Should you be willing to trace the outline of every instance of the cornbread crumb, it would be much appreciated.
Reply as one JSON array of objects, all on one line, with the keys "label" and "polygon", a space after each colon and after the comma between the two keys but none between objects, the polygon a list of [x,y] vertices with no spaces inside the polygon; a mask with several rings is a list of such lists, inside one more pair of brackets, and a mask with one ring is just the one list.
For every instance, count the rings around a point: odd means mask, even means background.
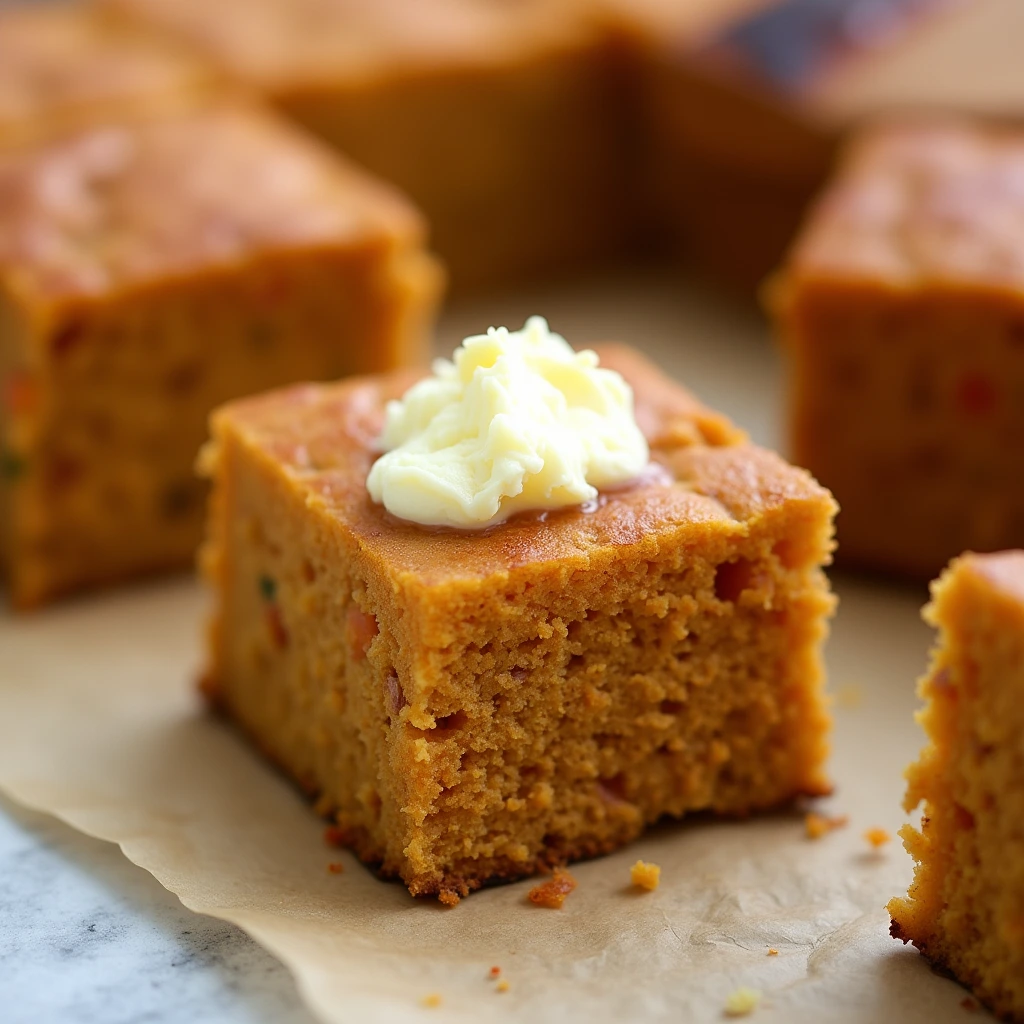
[{"label": "cornbread crumb", "polygon": [[456,906],[460,901],[460,895],[451,889],[442,889],[438,894],[438,901],[447,906]]},{"label": "cornbread crumb", "polygon": [[340,862],[333,862],[328,864],[327,869],[330,874],[339,874],[344,872],[344,865]]},{"label": "cornbread crumb", "polygon": [[888,831],[879,827],[873,827],[865,831],[864,838],[873,848],[878,849],[890,842],[892,837]]},{"label": "cornbread crumb", "polygon": [[638,860],[631,868],[630,872],[632,885],[648,891],[653,891],[658,887],[660,880],[660,865],[649,863]]},{"label": "cornbread crumb", "polygon": [[501,973],[501,968],[498,966],[492,966],[489,972],[489,976],[493,979],[498,978]]},{"label": "cornbread crumb", "polygon": [[779,951],[775,948],[769,948],[767,952],[767,956],[777,956]]},{"label": "cornbread crumb", "polygon": [[328,845],[337,846],[344,846],[344,834],[343,830],[336,826],[329,826],[325,829],[324,836],[324,840]]},{"label": "cornbread crumb", "polygon": [[754,1012],[761,1000],[761,991],[741,986],[727,997],[724,1009],[725,1016],[736,1017],[746,1016]]},{"label": "cornbread crumb", "polygon": [[508,980],[502,979],[497,982],[496,989],[497,992],[502,993],[509,991],[510,986]]},{"label": "cornbread crumb", "polygon": [[832,831],[846,826],[849,820],[847,815],[833,816],[829,817],[815,812],[809,812],[805,818],[805,828],[807,837],[813,840],[817,840]]},{"label": "cornbread crumb", "polygon": [[834,695],[834,703],[836,707],[848,710],[854,710],[861,706],[863,698],[863,691],[860,685],[856,684],[846,684],[837,688]]},{"label": "cornbread crumb", "polygon": [[424,996],[420,1001],[422,1006],[426,1008],[436,1008],[441,1006],[442,1002],[442,998],[440,994],[432,993]]},{"label": "cornbread crumb", "polygon": [[570,873],[558,867],[551,878],[532,888],[528,894],[529,900],[536,905],[552,909],[560,909],[566,898],[575,888],[577,883]]}]

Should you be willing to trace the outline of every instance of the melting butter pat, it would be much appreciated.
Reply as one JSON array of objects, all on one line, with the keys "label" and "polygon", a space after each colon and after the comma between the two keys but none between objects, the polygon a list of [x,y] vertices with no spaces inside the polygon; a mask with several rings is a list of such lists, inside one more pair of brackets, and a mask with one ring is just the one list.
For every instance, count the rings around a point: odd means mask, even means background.
[{"label": "melting butter pat", "polygon": [[544,318],[534,316],[518,331],[492,327],[486,334],[467,338],[449,360],[436,360],[432,375],[413,386],[401,400],[388,403],[380,447],[385,453],[374,464],[366,481],[371,498],[397,517],[425,525],[477,529],[500,523],[519,511],[557,509],[594,500],[599,489],[623,484],[640,474],[649,461],[648,445],[634,418],[632,389],[617,372],[600,367],[596,352],[575,352],[562,336],[551,332]]}]

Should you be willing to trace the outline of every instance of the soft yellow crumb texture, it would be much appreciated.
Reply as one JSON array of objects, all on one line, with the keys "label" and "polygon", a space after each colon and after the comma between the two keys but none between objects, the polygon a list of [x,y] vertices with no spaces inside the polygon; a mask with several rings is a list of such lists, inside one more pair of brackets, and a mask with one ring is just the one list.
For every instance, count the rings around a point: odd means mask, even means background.
[{"label": "soft yellow crumb texture", "polygon": [[660,880],[660,874],[661,870],[659,865],[638,860],[631,866],[631,881],[634,886],[647,890],[652,891],[658,887]]}]

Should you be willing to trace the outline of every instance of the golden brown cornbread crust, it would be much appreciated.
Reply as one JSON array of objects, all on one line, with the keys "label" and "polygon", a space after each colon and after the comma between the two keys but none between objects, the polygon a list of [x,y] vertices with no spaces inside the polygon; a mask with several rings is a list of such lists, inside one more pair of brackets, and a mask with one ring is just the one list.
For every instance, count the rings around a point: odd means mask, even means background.
[{"label": "golden brown cornbread crust", "polygon": [[849,563],[930,579],[958,552],[999,550],[1024,543],[1024,476],[1018,470],[1016,454],[1024,443],[1024,255],[1018,225],[1024,224],[1024,198],[1018,185],[1024,170],[1024,138],[1009,130],[955,122],[895,123],[867,131],[851,148],[837,176],[809,218],[775,293],[775,318],[790,361],[790,454],[834,491],[844,510],[838,522],[840,558]]},{"label": "golden brown cornbread crust", "polygon": [[1020,829],[1024,804],[1024,550],[985,555],[969,554],[955,560],[933,587],[933,601],[925,610],[926,619],[941,630],[929,673],[919,686],[926,705],[919,716],[929,741],[919,760],[908,769],[907,812],[924,802],[921,831],[906,825],[900,835],[917,864],[908,896],[889,901],[893,937],[912,942],[935,964],[949,971],[1004,1020],[1024,1021],[1024,841]]},{"label": "golden brown cornbread crust", "polygon": [[492,880],[518,877],[566,860],[605,852],[636,836],[647,822],[699,808],[735,815],[828,790],[820,644],[833,603],[820,568],[831,550],[832,498],[803,472],[746,442],[742,434],[626,348],[601,347],[602,364],[621,371],[637,392],[637,416],[660,468],[634,487],[603,496],[595,508],[521,517],[481,534],[426,530],[395,520],[371,502],[364,487],[386,398],[400,395],[415,377],[408,374],[285,391],[235,402],[213,416],[214,441],[204,460],[215,486],[204,565],[218,596],[206,689],[334,817],[347,844],[417,892],[453,898]]},{"label": "golden brown cornbread crust", "polygon": [[202,532],[205,490],[193,471],[210,409],[233,397],[300,380],[329,379],[421,362],[442,279],[436,263],[424,250],[424,223],[410,203],[272,114],[238,102],[218,102],[90,129],[36,148],[0,154],[0,561],[6,562],[13,603],[23,609],[80,588],[192,563]]},{"label": "golden brown cornbread crust", "polygon": [[124,23],[88,3],[24,5],[0,8],[0,148],[35,143],[96,122],[140,115],[187,105],[225,85],[218,74],[195,53],[163,35]]}]

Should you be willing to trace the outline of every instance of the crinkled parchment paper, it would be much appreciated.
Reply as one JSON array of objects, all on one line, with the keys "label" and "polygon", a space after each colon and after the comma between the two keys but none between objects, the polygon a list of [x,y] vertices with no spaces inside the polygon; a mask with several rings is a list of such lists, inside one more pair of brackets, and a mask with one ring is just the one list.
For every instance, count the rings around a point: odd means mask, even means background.
[{"label": "crinkled parchment paper", "polygon": [[[289,966],[312,1009],[326,1021],[631,1020],[720,1020],[727,995],[742,985],[763,992],[756,1021],[899,1021],[903,1024],[958,1019],[964,990],[930,972],[915,951],[889,939],[884,903],[907,885],[911,865],[897,840],[874,853],[862,836],[867,827],[899,828],[903,767],[922,743],[913,719],[915,678],[923,669],[930,636],[918,617],[924,593],[840,580],[841,609],[828,650],[831,681],[837,695],[834,773],[838,789],[826,808],[850,816],[850,825],[814,842],[806,838],[799,814],[738,822],[698,820],[655,830],[625,851],[572,868],[579,885],[559,912],[537,908],[525,901],[529,882],[486,890],[447,910],[434,901],[412,900],[400,885],[379,882],[348,854],[324,846],[322,824],[292,787],[262,762],[228,726],[206,713],[194,690],[205,598],[191,581],[173,581],[87,598],[21,620],[0,613],[0,788],[26,805],[52,813],[86,833],[112,841],[194,910],[235,922]],[[589,294],[523,298],[495,311],[464,309],[448,320],[447,336],[503,316],[516,325],[525,313],[545,311],[570,338],[615,337],[645,344],[660,361],[770,442],[777,399],[775,360],[757,328],[740,316],[658,287],[612,285]],[[629,865],[639,857],[662,865],[662,885],[652,894],[629,890]],[[501,994],[486,974],[499,965],[510,988]],[[431,993],[442,998],[434,1009],[420,1004]],[[345,871],[330,874],[328,864],[341,861]]]}]

